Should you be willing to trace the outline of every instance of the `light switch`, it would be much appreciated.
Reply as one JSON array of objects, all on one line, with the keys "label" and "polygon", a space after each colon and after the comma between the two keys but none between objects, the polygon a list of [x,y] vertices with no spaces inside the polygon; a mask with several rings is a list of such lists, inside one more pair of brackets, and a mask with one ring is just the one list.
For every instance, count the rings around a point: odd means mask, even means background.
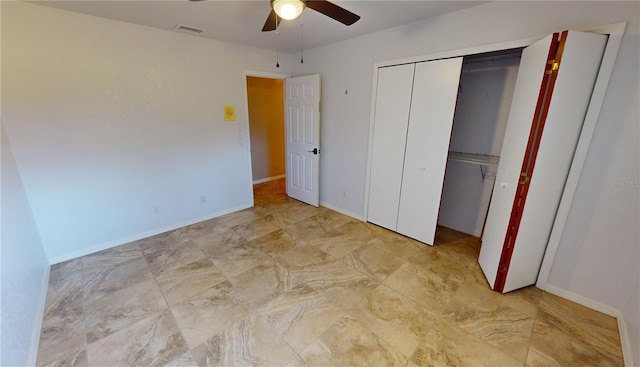
[{"label": "light switch", "polygon": [[234,106],[224,106],[224,120],[227,121],[235,121],[235,111]]}]

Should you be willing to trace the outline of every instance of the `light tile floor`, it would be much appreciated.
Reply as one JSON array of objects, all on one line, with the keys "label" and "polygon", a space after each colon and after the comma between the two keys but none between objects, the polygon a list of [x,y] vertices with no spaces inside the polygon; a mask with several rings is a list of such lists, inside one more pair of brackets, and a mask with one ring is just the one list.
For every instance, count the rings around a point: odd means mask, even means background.
[{"label": "light tile floor", "polygon": [[623,366],[616,320],[532,287],[502,295],[491,291],[477,264],[479,239],[441,227],[433,248],[368,223],[361,222],[325,208],[315,208],[286,197],[282,180],[255,186],[255,207],[52,266],[38,359],[39,366],[240,366]]}]

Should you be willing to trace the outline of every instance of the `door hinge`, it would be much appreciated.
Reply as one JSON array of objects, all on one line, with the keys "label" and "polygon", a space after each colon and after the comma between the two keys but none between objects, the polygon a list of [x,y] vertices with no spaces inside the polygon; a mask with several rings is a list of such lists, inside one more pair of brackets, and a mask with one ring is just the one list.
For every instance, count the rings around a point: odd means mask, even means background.
[{"label": "door hinge", "polygon": [[550,69],[545,72],[547,74],[551,74],[559,69],[559,62],[556,62],[556,60],[548,60],[547,64],[550,65]]}]

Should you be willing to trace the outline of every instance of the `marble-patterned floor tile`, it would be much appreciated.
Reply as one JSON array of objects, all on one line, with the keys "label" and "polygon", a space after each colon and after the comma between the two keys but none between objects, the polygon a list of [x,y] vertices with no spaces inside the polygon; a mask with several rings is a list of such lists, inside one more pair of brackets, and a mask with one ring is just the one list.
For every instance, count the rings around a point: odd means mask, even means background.
[{"label": "marble-patterned floor tile", "polygon": [[207,258],[204,258],[191,263],[159,274],[156,278],[157,283],[165,298],[168,304],[171,305],[195,296],[223,281],[227,280],[221,271]]},{"label": "marble-patterned floor tile", "polygon": [[465,279],[464,283],[457,292],[455,298],[464,303],[473,304],[485,304],[511,308],[532,318],[536,318],[538,311],[538,307],[542,290],[533,286],[523,288],[503,294],[493,291],[489,285],[478,263],[477,264],[472,268],[470,276]]},{"label": "marble-patterned floor tile", "polygon": [[421,338],[435,323],[435,316],[420,305],[383,285],[378,287],[348,312],[356,320],[365,325],[377,335],[403,354],[407,358],[411,357],[418,346]]},{"label": "marble-patterned floor tile", "polygon": [[238,295],[233,286],[229,281],[225,281],[202,293],[190,299],[175,304],[171,308],[177,323],[186,341],[190,348],[194,348],[219,333],[226,327],[238,319],[247,315],[252,311],[251,306]]},{"label": "marble-patterned floor tile", "polygon": [[336,258],[340,258],[365,245],[365,241],[354,239],[352,236],[340,234],[329,238],[323,239],[317,242],[313,240],[309,241],[309,245],[315,246],[331,255]]},{"label": "marble-patterned floor tile", "polygon": [[174,245],[188,241],[190,238],[187,234],[186,227],[182,227],[177,229],[169,231],[156,235],[136,241],[140,248],[142,252],[152,251],[156,249]]},{"label": "marble-patterned floor tile", "polygon": [[354,238],[359,240],[368,241],[381,234],[385,232],[386,230],[370,223],[353,219],[337,227],[337,231],[338,230],[344,233],[348,234]]},{"label": "marble-patterned floor tile", "polygon": [[329,329],[303,351],[300,355],[308,366],[405,366],[408,360],[398,351],[385,341],[378,337],[361,323],[346,314],[341,318]]},{"label": "marble-patterned floor tile", "polygon": [[458,260],[466,264],[476,264],[478,260],[480,251],[480,240],[475,237],[468,237],[456,241],[452,241],[445,244],[438,245],[434,247],[436,251],[445,253]]},{"label": "marble-patterned floor tile", "polygon": [[49,285],[47,292],[45,304],[44,319],[46,320],[47,318],[65,314],[67,311],[84,307],[83,306],[83,287],[82,278],[74,276],[70,278],[61,280]]},{"label": "marble-patterned floor tile", "polygon": [[300,356],[296,354],[292,360],[287,364],[286,363],[285,367],[310,367],[312,366],[308,366]]},{"label": "marble-patterned floor tile", "polygon": [[265,217],[271,214],[282,210],[286,208],[285,203],[289,200],[287,200],[286,196],[278,195],[260,195],[255,197],[254,198],[254,205],[252,209],[254,213],[260,216]]},{"label": "marble-patterned floor tile", "polygon": [[379,282],[383,282],[387,277],[401,266],[406,261],[394,256],[390,253],[370,244],[367,244],[344,256],[342,259],[346,264],[363,273],[373,278]]},{"label": "marble-patterned floor tile", "polygon": [[240,224],[242,224],[261,218],[258,214],[257,214],[250,208],[238,211],[216,218],[219,224],[230,228]]},{"label": "marble-patterned floor tile", "polygon": [[368,243],[392,254],[396,257],[406,260],[415,255],[418,251],[428,249],[427,245],[396,233],[386,232],[369,241]]},{"label": "marble-patterned floor tile", "polygon": [[278,207],[279,210],[275,210],[268,214],[264,216],[265,220],[279,228],[285,228],[291,226],[296,223],[300,221],[309,217],[311,213],[307,212],[302,212],[291,210],[282,207]]},{"label": "marble-patterned floor tile", "polygon": [[436,229],[436,234],[434,244],[436,246],[444,244],[466,238],[471,237],[468,234],[446,227],[438,225]]},{"label": "marble-patterned floor tile", "polygon": [[138,241],[137,241],[104,250],[84,256],[81,259],[84,274],[96,267],[114,266],[120,263],[125,262],[139,258],[142,256],[141,250]]},{"label": "marble-patterned floor tile", "polygon": [[58,359],[48,360],[40,357],[44,356],[39,356],[35,366],[40,367],[88,367],[87,354],[86,349],[83,348],[79,350],[75,350],[67,351],[67,353],[60,355]]},{"label": "marble-patterned floor tile", "polygon": [[175,358],[163,366],[164,367],[199,367],[193,356],[192,352],[190,350]]},{"label": "marble-patterned floor tile", "polygon": [[49,279],[49,284],[53,284],[63,280],[69,280],[73,278],[82,278],[82,258],[75,258],[64,262],[51,265]]},{"label": "marble-patterned floor tile", "polygon": [[194,358],[199,366],[223,366],[227,367],[240,366],[284,366],[297,355],[294,350],[277,335],[263,319],[260,315],[254,312],[229,325],[218,334],[192,350]]},{"label": "marble-patterned floor tile", "polygon": [[86,303],[92,302],[120,290],[153,278],[153,276],[146,262],[141,253],[139,255],[128,257],[128,260],[112,264],[96,264],[91,267],[87,267],[83,262],[83,289],[84,299]]},{"label": "marble-patterned floor tile", "polygon": [[259,218],[244,223],[238,224],[231,228],[238,233],[243,237],[249,241],[259,237],[263,236],[272,232],[280,228],[263,218]]},{"label": "marble-patterned floor tile", "polygon": [[616,357],[622,357],[622,352],[618,328],[616,319],[610,316],[597,312],[588,308],[549,293],[544,293],[541,297],[539,307],[538,320],[561,330],[565,333],[579,338],[583,341],[591,345],[600,349],[604,352]]},{"label": "marble-patterned floor tile", "polygon": [[287,231],[291,233],[299,239],[303,241],[323,241],[324,239],[333,237],[342,234],[340,231],[332,229],[328,229],[318,222],[310,218],[305,218],[295,223],[291,226],[287,227]]},{"label": "marble-patterned floor tile", "polygon": [[276,256],[285,252],[294,247],[306,245],[305,243],[285,229],[278,229],[274,231],[250,241],[249,245],[255,247],[272,256]]},{"label": "marble-patterned floor tile", "polygon": [[279,256],[278,259],[290,269],[299,269],[324,264],[335,261],[336,259],[318,248],[310,246],[293,247]]},{"label": "marble-patterned floor tile", "polygon": [[383,284],[395,290],[413,300],[422,304],[437,315],[441,314],[445,306],[451,299],[462,283],[461,279],[440,276],[436,273],[407,262],[403,265],[386,279]]},{"label": "marble-patterned floor tile", "polygon": [[168,307],[155,281],[152,279],[114,293],[91,303],[87,303],[85,307],[87,335],[87,343],[91,343],[116,332],[132,324],[153,314],[160,312]]},{"label": "marble-patterned floor tile", "polygon": [[570,335],[566,333],[559,327],[547,324],[543,321],[537,320],[534,327],[526,362],[526,366],[531,367],[554,366],[552,367],[569,366],[585,366],[620,367],[624,366],[624,362],[621,356],[612,354],[601,348],[595,347],[591,344],[583,340],[581,336]]},{"label": "marble-patterned floor tile", "polygon": [[230,249],[246,243],[248,241],[238,233],[230,228],[222,227],[215,233],[199,237],[193,239],[194,244],[200,248],[207,257],[214,257],[225,253]]},{"label": "marble-patterned floor tile", "polygon": [[82,351],[86,349],[84,314],[81,306],[77,308],[61,310],[54,314],[47,315],[43,320],[39,344],[37,365],[65,365],[73,361],[79,365],[82,365]]},{"label": "marble-patterned floor tile", "polygon": [[211,258],[212,261],[222,272],[227,278],[231,278],[249,270],[272,258],[257,247],[247,242],[243,244],[230,248],[224,253]]},{"label": "marble-patterned floor tile", "polygon": [[[523,362],[526,358],[529,343],[536,315],[529,316],[510,307],[501,294],[480,288],[473,284],[465,283],[458,291],[451,302],[447,306],[443,313],[443,319],[452,324],[466,331],[502,351]],[[495,293],[494,296],[487,292]]]},{"label": "marble-patterned floor tile", "polygon": [[218,218],[211,219],[195,223],[185,227],[185,232],[187,236],[191,239],[197,238],[209,235],[215,234],[223,228],[227,228],[219,223],[220,222]]},{"label": "marble-patterned floor tile", "polygon": [[317,290],[322,292],[326,298],[336,305],[346,310],[350,309],[364,297],[375,289],[380,283],[371,277],[350,267],[340,260],[336,260],[330,262],[306,266],[294,269],[290,271],[293,281],[300,284],[306,284]]},{"label": "marble-patterned floor tile", "polygon": [[162,366],[166,364],[187,351],[187,347],[170,312],[166,311],[153,314],[117,332],[88,345],[87,349],[89,366]]},{"label": "marble-patterned floor tile", "polygon": [[524,363],[480,340],[474,336],[454,326],[448,324],[437,319],[435,325],[427,330],[426,334],[422,338],[416,350],[411,358],[411,362],[417,366],[489,366],[512,367],[521,367]]},{"label": "marble-patterned floor tile", "polygon": [[230,279],[237,291],[238,295],[251,304],[254,308],[258,308],[282,294],[290,291],[300,283],[294,278],[286,267],[276,260],[270,259],[248,271],[231,278]]},{"label": "marble-patterned floor tile", "polygon": [[202,259],[206,258],[206,255],[190,240],[179,243],[156,247],[155,248],[143,249],[143,253],[144,257],[147,262],[152,273],[156,276],[164,272],[169,271]]},{"label": "marble-patterned floor tile", "polygon": [[351,217],[325,207],[320,207],[312,217],[315,220],[320,223],[330,227],[336,228],[354,219]]},{"label": "marble-patterned floor tile", "polygon": [[260,307],[258,311],[284,340],[298,352],[302,350],[331,326],[342,315],[343,311],[331,302],[321,293],[307,286],[300,286],[279,296],[273,300]]},{"label": "marble-patterned floor tile", "polygon": [[472,268],[475,264],[470,264],[462,262],[458,259],[450,255],[437,250],[435,251],[426,250],[418,252],[407,261],[412,264],[416,265],[425,271],[443,278],[447,278],[454,279],[460,282],[469,276]]}]

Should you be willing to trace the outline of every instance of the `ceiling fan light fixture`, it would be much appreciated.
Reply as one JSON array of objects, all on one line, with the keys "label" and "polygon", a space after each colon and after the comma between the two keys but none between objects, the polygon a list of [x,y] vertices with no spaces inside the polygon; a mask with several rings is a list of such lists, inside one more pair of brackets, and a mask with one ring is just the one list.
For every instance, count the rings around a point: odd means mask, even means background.
[{"label": "ceiling fan light fixture", "polygon": [[302,0],[273,0],[272,5],[273,9],[279,17],[283,19],[288,20],[296,19],[302,12],[304,10],[305,4]]}]

